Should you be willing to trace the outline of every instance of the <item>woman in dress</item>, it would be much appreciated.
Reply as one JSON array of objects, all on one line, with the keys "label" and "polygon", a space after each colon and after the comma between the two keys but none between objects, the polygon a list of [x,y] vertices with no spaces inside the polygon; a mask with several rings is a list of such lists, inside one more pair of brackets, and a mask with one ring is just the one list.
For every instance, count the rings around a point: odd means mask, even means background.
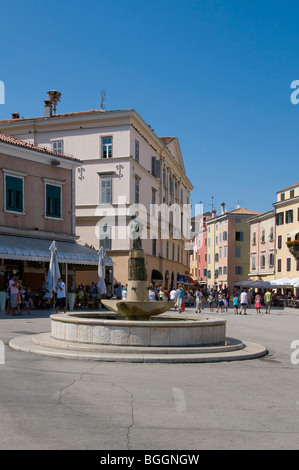
[{"label": "woman in dress", "polygon": [[261,304],[261,296],[260,294],[256,294],[255,299],[255,303],[256,313],[259,314],[260,314]]}]

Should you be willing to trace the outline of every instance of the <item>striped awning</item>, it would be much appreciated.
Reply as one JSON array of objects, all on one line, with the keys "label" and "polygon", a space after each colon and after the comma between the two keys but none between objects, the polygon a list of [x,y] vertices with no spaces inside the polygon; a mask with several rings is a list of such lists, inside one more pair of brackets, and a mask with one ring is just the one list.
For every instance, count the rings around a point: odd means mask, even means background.
[{"label": "striped awning", "polygon": [[[38,238],[25,237],[21,236],[0,235],[0,258],[15,260],[40,261],[50,261],[50,252],[49,248],[53,240]],[[88,265],[98,266],[99,257],[98,252],[88,247],[83,246],[74,241],[56,241],[56,244],[58,252],[58,262],[62,263]],[[113,266],[113,262],[111,258],[106,255],[105,260],[105,266]]]}]

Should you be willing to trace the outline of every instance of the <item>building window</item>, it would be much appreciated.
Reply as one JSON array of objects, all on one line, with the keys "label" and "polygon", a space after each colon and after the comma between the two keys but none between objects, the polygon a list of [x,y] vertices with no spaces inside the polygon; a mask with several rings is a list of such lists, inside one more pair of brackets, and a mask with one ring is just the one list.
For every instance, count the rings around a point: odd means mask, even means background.
[{"label": "building window", "polygon": [[172,247],[172,259],[174,262],[175,251],[175,247],[173,242]]},{"label": "building window", "polygon": [[255,245],[256,245],[256,230],[254,230],[253,233],[252,244]]},{"label": "building window", "polygon": [[270,227],[270,230],[269,241],[273,241],[274,239],[274,227],[272,227],[274,226]]},{"label": "building window", "polygon": [[223,275],[227,275],[227,266],[224,266],[223,269]]},{"label": "building window", "polygon": [[282,248],[282,235],[278,235],[277,240],[277,248],[280,249]]},{"label": "building window", "polygon": [[169,257],[169,242],[167,239],[166,244],[166,259],[170,258]]},{"label": "building window", "polygon": [[111,226],[107,226],[107,224],[103,225],[105,226],[99,226],[100,233],[99,234],[100,248],[104,246],[105,250],[111,250],[111,233],[112,231]]},{"label": "building window", "polygon": [[161,172],[160,160],[158,159],[154,156],[152,156],[152,162],[151,173],[154,177],[159,178],[160,178],[160,170]]},{"label": "building window", "polygon": [[152,240],[152,255],[155,256],[156,256],[157,240],[155,236]]},{"label": "building window", "polygon": [[251,263],[252,269],[254,269],[256,268],[256,255],[252,255],[252,265]]},{"label": "building window", "polygon": [[63,154],[64,152],[64,144],[63,140],[59,140],[55,141],[52,141],[52,151],[58,153]]},{"label": "building window", "polygon": [[265,237],[265,231],[266,230],[262,229],[261,234],[261,243],[265,243],[266,242]]},{"label": "building window", "polygon": [[261,268],[265,268],[265,255],[261,255],[260,260],[260,266]]},{"label": "building window", "polygon": [[237,231],[235,235],[235,240],[238,241],[243,241],[243,232],[241,232]]},{"label": "building window", "polygon": [[102,158],[111,158],[112,156],[112,144],[113,140],[112,137],[102,137]]},{"label": "building window", "polygon": [[285,199],[285,193],[281,193],[280,198],[281,201],[284,201]]},{"label": "building window", "polygon": [[224,258],[228,257],[227,256],[227,246],[224,246]]},{"label": "building window", "polygon": [[227,241],[227,231],[224,231],[223,234],[223,241]]},{"label": "building window", "polygon": [[62,201],[61,194],[62,190],[61,186],[56,185],[46,184],[46,216],[49,217],[57,218],[61,218],[61,209]]},{"label": "building window", "polygon": [[135,140],[135,161],[139,163],[139,141],[137,140]]},{"label": "building window", "polygon": [[139,202],[139,198],[140,190],[139,192],[140,186],[140,179],[137,177],[135,177],[135,204],[138,204]]},{"label": "building window", "polygon": [[241,266],[236,266],[235,269],[235,274],[238,275],[242,275],[243,273],[243,267]]},{"label": "building window", "polygon": [[289,272],[291,271],[291,258],[287,258],[286,263],[286,271]]},{"label": "building window", "polygon": [[274,265],[274,255],[275,254],[271,253],[269,255],[269,267],[273,267]]},{"label": "building window", "polygon": [[277,214],[276,215],[276,225],[283,225],[284,223],[284,213],[282,212]]},{"label": "building window", "polygon": [[290,198],[293,198],[295,194],[295,192],[296,191],[292,190],[290,192]]},{"label": "building window", "polygon": [[285,216],[286,214],[285,220],[286,224],[293,223],[293,210],[287,210]]},{"label": "building window", "polygon": [[7,175],[5,177],[5,183],[6,187],[5,194],[6,199],[5,200],[5,210],[10,211],[19,212],[23,212],[23,208],[24,208],[23,204],[24,196],[23,197],[24,189],[24,182],[23,178]]},{"label": "building window", "polygon": [[282,261],[283,260],[279,259],[277,261],[277,272],[281,272],[282,270]]},{"label": "building window", "polygon": [[100,180],[100,203],[103,204],[112,204],[112,178],[110,177],[101,177]]},{"label": "building window", "polygon": [[241,256],[241,247],[235,247],[235,257],[240,258]]}]

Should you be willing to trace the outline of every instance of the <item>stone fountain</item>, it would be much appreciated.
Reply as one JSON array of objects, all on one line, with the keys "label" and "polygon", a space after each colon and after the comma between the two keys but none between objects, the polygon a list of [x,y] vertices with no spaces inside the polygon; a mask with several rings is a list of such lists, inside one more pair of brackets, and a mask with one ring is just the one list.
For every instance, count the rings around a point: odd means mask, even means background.
[{"label": "stone fountain", "polygon": [[134,247],[129,254],[128,273],[127,300],[103,299],[102,304],[111,310],[124,317],[128,320],[134,320],[145,321],[150,319],[150,317],[161,314],[169,310],[175,306],[175,302],[170,302],[150,301],[148,289],[147,274],[145,267],[145,260],[144,251],[140,248]]},{"label": "stone fountain", "polygon": [[111,313],[106,314],[95,312],[59,314],[51,314],[51,332],[28,336],[20,336],[10,341],[10,347],[23,351],[60,357],[109,361],[144,362],[211,362],[227,360],[237,360],[253,358],[266,354],[267,350],[263,346],[226,337],[226,320],[221,318],[210,318],[172,313],[164,314],[174,306],[174,302],[164,301],[150,301],[148,290],[144,251],[141,246],[140,227],[136,220],[133,229],[135,237],[132,249],[129,254],[127,300],[101,300]]}]

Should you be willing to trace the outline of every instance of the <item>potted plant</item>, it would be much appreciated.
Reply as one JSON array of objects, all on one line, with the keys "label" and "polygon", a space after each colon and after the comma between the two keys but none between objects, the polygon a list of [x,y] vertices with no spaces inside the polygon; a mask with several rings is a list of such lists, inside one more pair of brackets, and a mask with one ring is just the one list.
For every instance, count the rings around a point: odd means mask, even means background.
[{"label": "potted plant", "polygon": [[74,309],[75,299],[76,295],[74,287],[70,287],[68,291],[67,297],[68,299],[68,304],[69,310],[73,310]]},{"label": "potted plant", "polygon": [[286,244],[292,254],[297,255],[295,254],[299,254],[299,240],[290,240],[286,242]]}]

